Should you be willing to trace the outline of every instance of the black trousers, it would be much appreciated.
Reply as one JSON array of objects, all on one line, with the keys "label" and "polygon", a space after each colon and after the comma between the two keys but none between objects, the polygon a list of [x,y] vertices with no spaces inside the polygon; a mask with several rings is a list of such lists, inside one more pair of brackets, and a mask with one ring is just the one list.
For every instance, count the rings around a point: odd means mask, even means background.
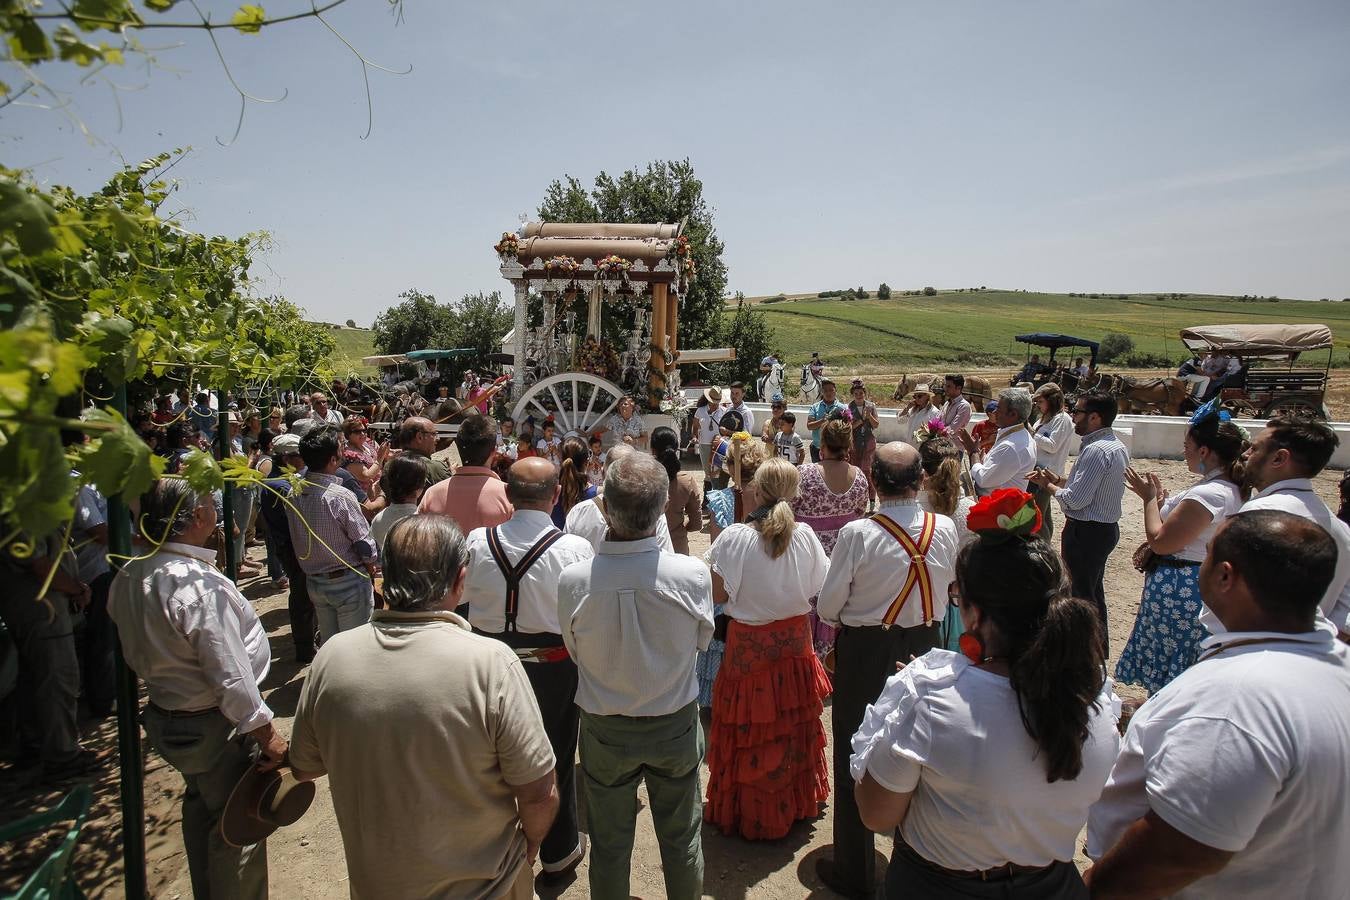
[{"label": "black trousers", "polygon": [[84,612],[84,624],[75,634],[81,677],[81,692],[91,712],[98,716],[109,715],[114,707],[116,683],[115,653],[116,631],[107,609],[110,587],[115,573],[109,571],[90,582],[91,602]]},{"label": "black trousers", "polygon": [[1104,657],[1109,654],[1108,620],[1104,586],[1104,576],[1108,558],[1120,540],[1118,523],[1104,523],[1068,518],[1061,531],[1061,554],[1069,573],[1073,596],[1092,602],[1097,609],[1100,621]]},{"label": "black trousers", "polygon": [[289,580],[288,613],[295,650],[296,659],[302,662],[312,660],[315,653],[315,612],[307,587],[307,577],[298,560],[291,543],[287,541],[278,547],[282,566]]},{"label": "black trousers", "polygon": [[1042,871],[988,879],[957,877],[938,870],[898,837],[886,876],[885,897],[889,900],[917,900],[955,898],[971,898],[975,900],[1084,900],[1090,896],[1075,865],[1068,861],[1057,861]]},{"label": "black trousers", "polygon": [[[540,846],[539,856],[545,872],[562,868],[579,849],[580,840],[575,780],[579,727],[579,708],[574,703],[579,678],[576,665],[570,658],[557,662],[526,662],[523,666],[535,695],[541,714],[545,731],[556,759],[556,780],[560,803],[557,815]],[[563,645],[561,636],[548,634],[498,633],[476,632],[501,641],[514,648],[533,648]]]},{"label": "black trousers", "polygon": [[810,447],[810,457],[812,462],[817,464],[820,460],[820,452],[819,448],[813,444]]},{"label": "black trousers", "polygon": [[896,666],[941,645],[940,623],[910,628],[873,626],[863,627],[842,626],[838,632],[835,648],[836,665],[833,682],[832,721],[833,765],[835,780],[834,837],[834,859],[837,873],[852,881],[851,888],[858,893],[871,891],[876,883],[874,834],[862,823],[854,796],[850,762],[853,736],[862,723],[867,706],[877,699],[888,678],[896,673]]}]

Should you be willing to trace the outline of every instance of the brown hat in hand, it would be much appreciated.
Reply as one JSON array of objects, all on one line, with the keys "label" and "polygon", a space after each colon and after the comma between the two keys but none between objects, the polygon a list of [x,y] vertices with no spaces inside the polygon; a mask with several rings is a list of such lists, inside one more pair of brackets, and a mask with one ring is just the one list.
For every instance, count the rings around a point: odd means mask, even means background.
[{"label": "brown hat in hand", "polygon": [[283,767],[265,773],[252,764],[233,789],[220,818],[219,828],[222,839],[229,845],[235,847],[249,846],[263,841],[279,827],[291,825],[300,819],[312,803],[316,790],[313,782],[299,781],[289,768]]}]

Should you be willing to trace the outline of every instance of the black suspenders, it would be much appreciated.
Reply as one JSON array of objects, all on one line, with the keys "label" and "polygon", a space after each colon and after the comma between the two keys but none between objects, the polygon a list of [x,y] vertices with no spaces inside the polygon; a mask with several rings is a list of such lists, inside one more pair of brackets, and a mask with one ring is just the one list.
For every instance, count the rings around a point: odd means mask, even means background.
[{"label": "black suspenders", "polygon": [[512,566],[501,543],[497,526],[487,530],[487,542],[490,553],[506,581],[505,608],[505,632],[515,634],[520,592],[520,583],[529,568],[556,542],[563,537],[563,533],[555,528],[551,529],[530,547],[518,563]]}]

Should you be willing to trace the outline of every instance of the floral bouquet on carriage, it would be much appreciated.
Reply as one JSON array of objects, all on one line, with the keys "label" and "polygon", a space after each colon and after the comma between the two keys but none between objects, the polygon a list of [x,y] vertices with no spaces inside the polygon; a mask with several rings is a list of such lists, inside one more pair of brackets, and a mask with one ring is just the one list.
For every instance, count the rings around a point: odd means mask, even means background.
[{"label": "floral bouquet on carriage", "polygon": [[632,265],[629,261],[615,254],[612,254],[598,261],[596,265],[595,276],[597,280],[624,279]]},{"label": "floral bouquet on carriage", "polygon": [[580,270],[580,264],[572,256],[554,256],[546,260],[544,266],[546,274],[551,278],[571,278]]},{"label": "floral bouquet on carriage", "polygon": [[666,392],[659,403],[660,412],[671,416],[681,428],[682,428],[693,409],[693,404],[686,395],[675,386],[667,386]]},{"label": "floral bouquet on carriage", "polygon": [[515,257],[518,251],[519,245],[519,241],[516,234],[504,231],[498,243],[494,245],[494,250],[500,257]]}]

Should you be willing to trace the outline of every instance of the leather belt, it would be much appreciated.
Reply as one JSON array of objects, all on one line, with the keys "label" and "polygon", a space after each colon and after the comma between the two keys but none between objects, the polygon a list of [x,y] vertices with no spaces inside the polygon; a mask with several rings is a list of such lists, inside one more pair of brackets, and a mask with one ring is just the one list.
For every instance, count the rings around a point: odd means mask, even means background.
[{"label": "leather belt", "polygon": [[169,710],[162,707],[152,701],[147,701],[147,706],[156,713],[167,718],[188,718],[199,717],[216,713],[219,711],[219,707],[214,707],[196,710]]},{"label": "leather belt", "polygon": [[946,868],[924,857],[902,840],[897,829],[895,837],[897,848],[902,848],[912,860],[921,865],[953,879],[989,881],[1007,880],[1018,875],[1033,875],[1042,873],[1053,867],[1055,863],[1043,866],[1027,866],[1009,862],[992,868],[979,870],[958,870]]}]

